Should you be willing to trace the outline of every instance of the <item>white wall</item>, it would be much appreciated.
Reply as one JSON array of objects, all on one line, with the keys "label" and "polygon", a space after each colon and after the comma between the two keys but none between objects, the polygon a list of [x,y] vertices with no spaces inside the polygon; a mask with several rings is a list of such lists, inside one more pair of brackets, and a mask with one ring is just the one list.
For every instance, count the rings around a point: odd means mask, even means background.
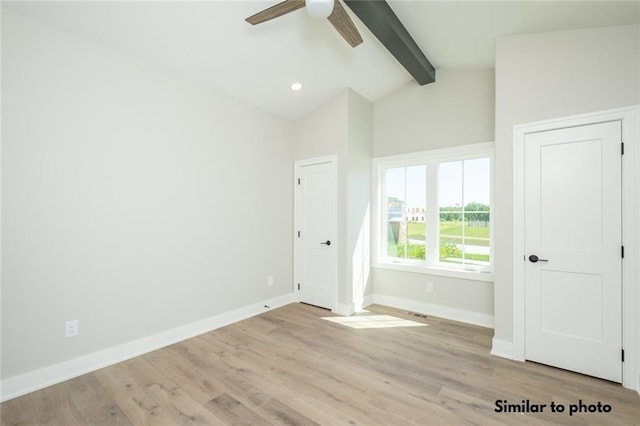
[{"label": "white wall", "polygon": [[[2,18],[2,227],[3,264],[2,277],[2,380],[248,305],[292,292],[292,179],[291,123],[243,105],[231,99],[200,90],[161,70],[5,10]],[[64,321],[78,318],[81,335],[70,339],[64,338]],[[275,285],[267,287],[267,275],[274,275]]]},{"label": "white wall", "polygon": [[496,42],[496,155],[495,220],[499,225],[495,230],[495,339],[509,345],[513,340],[512,242],[513,214],[513,126],[542,120],[562,117],[632,105],[640,103],[640,31],[638,25],[502,37]]},{"label": "white wall", "polygon": [[351,287],[346,289],[345,299],[354,304],[353,309],[357,311],[365,304],[365,297],[371,295],[373,291],[370,276],[370,234],[371,170],[373,127],[373,106],[369,101],[353,91],[349,91],[348,111],[349,115],[348,128],[347,203],[347,239],[346,278]]},{"label": "white wall", "polygon": [[348,102],[349,90],[343,90],[306,115],[296,121],[294,125],[293,152],[295,160],[302,160],[331,155],[345,156],[347,147],[346,143],[348,132]]},{"label": "white wall", "polygon": [[[494,137],[494,70],[443,70],[437,71],[436,82],[422,87],[412,83],[374,104],[374,129],[373,156],[378,157],[491,141]],[[468,320],[485,323],[490,322],[493,315],[493,283],[383,269],[372,268],[373,290],[376,296],[383,296],[382,301],[409,302],[418,309],[422,305],[424,310],[436,310],[439,315],[463,316]],[[426,282],[434,283],[434,292],[427,293]],[[502,225],[496,222],[496,227]]]},{"label": "white wall", "polygon": [[438,69],[436,82],[420,87],[413,81],[374,104],[374,127],[373,158],[476,143],[494,141],[494,70],[464,70]]}]

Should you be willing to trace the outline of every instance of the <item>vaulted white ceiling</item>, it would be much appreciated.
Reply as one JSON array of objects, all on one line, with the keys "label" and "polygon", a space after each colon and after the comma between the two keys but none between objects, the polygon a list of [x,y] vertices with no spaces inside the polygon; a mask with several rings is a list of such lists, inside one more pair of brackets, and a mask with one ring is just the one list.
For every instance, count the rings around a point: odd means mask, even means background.
[{"label": "vaulted white ceiling", "polygon": [[[341,38],[328,21],[310,18],[303,9],[257,26],[248,25],[243,19],[279,1],[235,1],[203,1],[47,2],[2,2],[6,8],[164,68],[203,87],[224,92],[247,103],[290,119],[296,119],[344,88],[349,86],[372,102],[407,84],[417,84],[403,68],[346,6],[365,42],[353,49]],[[495,38],[502,35],[640,23],[640,2],[590,1],[533,1],[416,1],[388,0],[389,4],[436,68],[493,68]],[[292,92],[288,87],[296,80],[304,84],[302,91]]]}]

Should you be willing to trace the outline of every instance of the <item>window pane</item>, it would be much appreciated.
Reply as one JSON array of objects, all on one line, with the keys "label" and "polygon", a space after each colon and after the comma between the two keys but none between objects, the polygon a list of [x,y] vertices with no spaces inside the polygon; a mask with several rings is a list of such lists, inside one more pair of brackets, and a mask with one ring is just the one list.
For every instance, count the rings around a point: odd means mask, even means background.
[{"label": "window pane", "polygon": [[[479,250],[483,252],[488,256],[489,252],[488,248],[490,245],[490,214],[488,211],[480,212],[469,211],[465,210],[465,224],[464,229],[465,243],[467,247],[467,253],[473,250],[477,251]],[[467,246],[474,246],[481,247],[484,249],[481,249]]]},{"label": "window pane", "polygon": [[438,188],[440,223],[439,231],[440,251],[439,262],[481,266],[485,267],[490,265],[490,158],[485,158],[440,163],[438,171]]},{"label": "window pane", "polygon": [[440,240],[439,254],[441,262],[450,263],[455,263],[459,264],[462,263],[462,257],[463,255],[461,247],[462,247],[462,242],[461,238],[451,237],[446,237]]},{"label": "window pane", "polygon": [[464,263],[476,265],[489,266],[490,262],[490,162],[489,157],[464,161],[464,198],[465,202],[464,215],[465,220],[463,250]]},{"label": "window pane", "polygon": [[440,230],[439,251],[439,258],[441,262],[460,263],[462,258],[463,230],[462,217],[462,213],[455,213],[448,211],[440,213],[439,232]]},{"label": "window pane", "polygon": [[426,255],[425,245],[426,183],[426,165],[392,168],[387,169],[385,176],[386,200],[385,212],[387,233],[385,253],[390,257],[406,259],[415,259],[424,260]]},{"label": "window pane", "polygon": [[469,209],[469,204],[481,204],[489,211],[490,199],[490,158],[478,158],[480,159],[464,160],[464,204],[466,209]]},{"label": "window pane", "polygon": [[463,204],[463,161],[455,161],[453,162],[444,162],[439,164],[438,171],[438,203],[440,211],[461,211]]},{"label": "window pane", "polygon": [[387,199],[386,212],[387,221],[398,218],[402,218],[402,214],[404,202],[405,184],[405,177],[404,168],[394,168],[392,169],[388,169],[386,173],[386,183],[385,181]]},{"label": "window pane", "polygon": [[[398,253],[398,248],[400,237],[401,227],[403,212],[405,188],[405,167],[400,168],[395,168],[387,169],[385,178],[386,196],[386,208],[385,212],[387,228],[387,239],[386,250],[387,256],[394,257],[404,257],[403,253]],[[400,248],[405,249],[401,244]]]},{"label": "window pane", "polygon": [[406,199],[408,207],[420,208],[424,209],[426,205],[426,166],[422,165],[418,166],[406,167]]},{"label": "window pane", "polygon": [[446,213],[440,213],[440,237],[448,236],[452,236],[463,237],[462,213],[445,212]]}]

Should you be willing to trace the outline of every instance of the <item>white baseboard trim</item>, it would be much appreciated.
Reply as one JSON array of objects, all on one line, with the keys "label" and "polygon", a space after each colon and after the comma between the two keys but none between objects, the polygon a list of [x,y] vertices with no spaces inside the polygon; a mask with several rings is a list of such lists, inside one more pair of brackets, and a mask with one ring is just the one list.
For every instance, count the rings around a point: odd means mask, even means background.
[{"label": "white baseboard trim", "polygon": [[288,304],[295,302],[294,294],[291,293],[230,311],[188,324],[93,353],[2,380],[0,384],[0,402],[15,398],[20,396],[129,359],[213,330]]},{"label": "white baseboard trim", "polygon": [[490,328],[494,328],[494,316],[470,311],[422,302],[382,295],[376,295],[374,294],[371,299],[372,303],[383,305],[391,307],[434,316],[476,325]]},{"label": "white baseboard trim", "polygon": [[492,346],[491,355],[512,360],[514,359],[513,354],[513,344],[514,343],[494,338],[493,338],[492,342]]}]

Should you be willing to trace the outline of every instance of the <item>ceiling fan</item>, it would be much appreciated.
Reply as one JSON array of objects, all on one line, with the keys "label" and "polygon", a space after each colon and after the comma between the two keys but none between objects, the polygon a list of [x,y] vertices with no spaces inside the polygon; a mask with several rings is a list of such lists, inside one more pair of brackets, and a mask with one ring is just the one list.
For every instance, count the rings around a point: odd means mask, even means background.
[{"label": "ceiling fan", "polygon": [[323,18],[327,18],[342,37],[353,47],[355,47],[363,42],[362,38],[356,27],[339,0],[286,0],[246,18],[247,23],[254,25],[276,18],[297,10],[306,6],[307,11],[312,17]]}]

